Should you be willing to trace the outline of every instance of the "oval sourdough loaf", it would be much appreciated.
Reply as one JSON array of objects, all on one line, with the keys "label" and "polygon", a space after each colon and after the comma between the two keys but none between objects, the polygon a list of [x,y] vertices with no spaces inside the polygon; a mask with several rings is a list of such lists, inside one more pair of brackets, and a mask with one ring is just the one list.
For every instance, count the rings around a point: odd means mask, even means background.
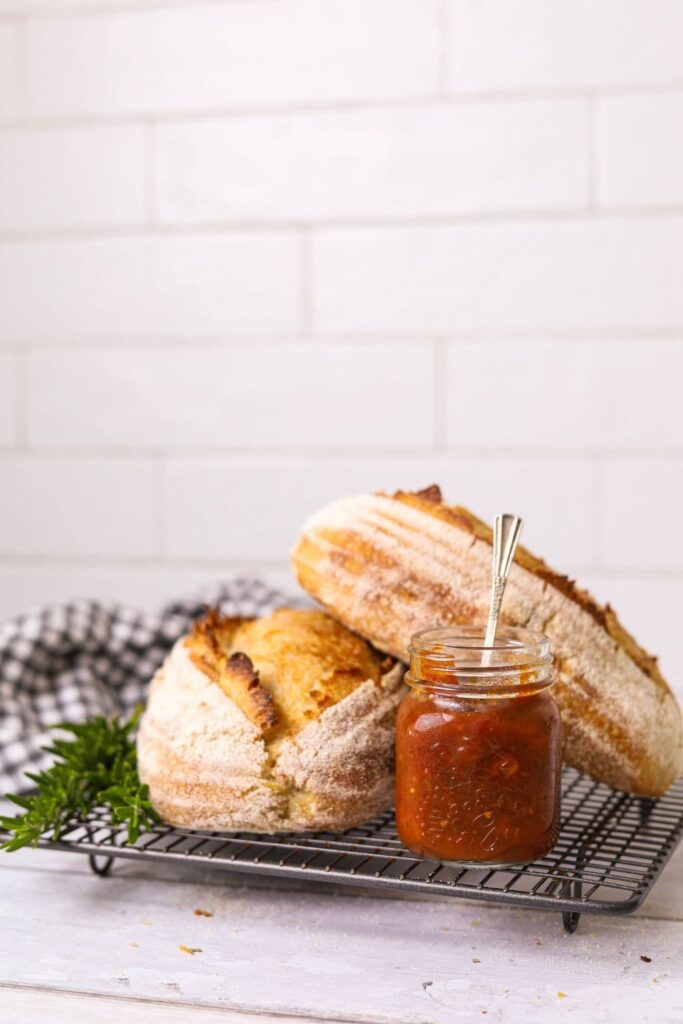
[{"label": "oval sourdough loaf", "polygon": [[[379,649],[405,660],[410,635],[427,626],[485,622],[490,594],[491,530],[466,509],[444,505],[437,486],[418,493],[376,494],[337,501],[311,517],[292,552],[292,565],[300,584],[343,624],[361,634]],[[520,547],[509,578],[500,622],[545,632],[552,640],[558,681],[555,690],[565,726],[565,757],[567,762],[597,779],[636,794],[660,796],[682,769],[683,740],[680,710],[657,665],[620,624],[610,607],[600,607],[588,593]]]},{"label": "oval sourdough loaf", "polygon": [[141,780],[149,785],[152,802],[167,823],[194,828],[267,832],[312,829],[339,829],[358,824],[393,805],[395,713],[404,690],[402,665],[372,649],[368,643],[320,611],[282,609],[260,620],[228,619],[211,614],[186,637],[179,640],[153,679],[138,736],[138,761]]}]

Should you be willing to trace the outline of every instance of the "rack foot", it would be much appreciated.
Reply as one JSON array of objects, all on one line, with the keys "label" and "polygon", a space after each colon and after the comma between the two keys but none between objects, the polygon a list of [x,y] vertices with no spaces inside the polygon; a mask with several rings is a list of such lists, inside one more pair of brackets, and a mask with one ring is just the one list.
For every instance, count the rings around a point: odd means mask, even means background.
[{"label": "rack foot", "polygon": [[652,798],[643,797],[639,798],[640,810],[640,821],[641,825],[645,825],[647,822],[654,808],[656,801]]},{"label": "rack foot", "polygon": [[562,922],[564,930],[567,934],[573,934],[577,929],[580,917],[580,913],[572,911],[564,911],[562,914]]},{"label": "rack foot", "polygon": [[[96,855],[89,855],[88,860],[91,870],[100,877],[104,877],[108,875],[112,866],[114,858],[112,856],[100,858]],[[102,863],[98,863],[101,859]]]}]

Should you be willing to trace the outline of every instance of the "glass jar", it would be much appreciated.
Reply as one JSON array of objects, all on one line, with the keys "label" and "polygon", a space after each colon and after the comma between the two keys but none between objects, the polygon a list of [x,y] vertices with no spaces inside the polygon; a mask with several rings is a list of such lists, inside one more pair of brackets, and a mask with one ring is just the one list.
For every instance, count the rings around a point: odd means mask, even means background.
[{"label": "glass jar", "polygon": [[410,665],[405,681],[412,687],[399,708],[397,724],[397,830],[402,843],[419,856],[461,864],[501,866],[516,865],[541,858],[555,845],[559,830],[562,732],[559,710],[550,689],[553,681],[549,640],[541,633],[500,626],[493,647],[484,647],[485,626],[458,626],[421,631],[413,636],[409,649]]}]

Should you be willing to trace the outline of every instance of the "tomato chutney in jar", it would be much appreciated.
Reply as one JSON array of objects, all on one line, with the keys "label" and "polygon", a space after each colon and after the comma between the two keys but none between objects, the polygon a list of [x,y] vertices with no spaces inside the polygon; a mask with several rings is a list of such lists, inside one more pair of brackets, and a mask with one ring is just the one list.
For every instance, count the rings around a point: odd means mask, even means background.
[{"label": "tomato chutney in jar", "polygon": [[500,626],[493,647],[484,647],[484,626],[457,626],[425,630],[413,636],[409,650],[411,664],[405,680],[412,688],[399,707],[397,726],[397,787],[396,816],[398,835],[405,846],[422,857],[464,864],[500,866],[517,865],[544,857],[556,843],[559,829],[562,732],[560,714],[552,693],[552,662],[548,639],[541,633]]}]

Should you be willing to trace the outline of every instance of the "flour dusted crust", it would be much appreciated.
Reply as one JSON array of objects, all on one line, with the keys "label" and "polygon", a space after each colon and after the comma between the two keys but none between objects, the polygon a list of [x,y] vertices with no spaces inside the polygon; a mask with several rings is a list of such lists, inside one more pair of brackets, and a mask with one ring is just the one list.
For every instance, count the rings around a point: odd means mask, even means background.
[{"label": "flour dusted crust", "polygon": [[[152,802],[166,822],[174,825],[211,830],[269,832],[352,827],[388,808],[393,800],[393,756],[395,713],[403,692],[403,666],[382,656],[320,611],[280,611],[262,620],[209,620],[210,640],[206,639],[207,621],[178,641],[151,683],[148,704],[138,733],[138,761],[141,780],[149,785]],[[221,674],[230,663],[235,645],[248,649],[240,652],[249,663],[238,705],[221,682]],[[275,715],[263,720],[260,710],[262,703],[258,694],[252,707],[244,697],[256,676],[257,685],[270,695]]]},{"label": "flour dusted crust", "polygon": [[[490,588],[491,530],[465,509],[443,505],[438,487],[417,493],[380,494],[340,500],[310,518],[292,552],[292,564],[299,583],[339,620],[364,636],[378,648],[404,660],[412,633],[433,625],[463,624],[486,621]],[[657,796],[665,791],[683,767],[683,733],[680,710],[656,663],[623,628],[609,606],[601,607],[584,591],[520,547],[511,571],[500,621],[546,633],[552,640],[557,678],[556,693],[565,729],[565,760],[596,779],[636,794]]]}]

